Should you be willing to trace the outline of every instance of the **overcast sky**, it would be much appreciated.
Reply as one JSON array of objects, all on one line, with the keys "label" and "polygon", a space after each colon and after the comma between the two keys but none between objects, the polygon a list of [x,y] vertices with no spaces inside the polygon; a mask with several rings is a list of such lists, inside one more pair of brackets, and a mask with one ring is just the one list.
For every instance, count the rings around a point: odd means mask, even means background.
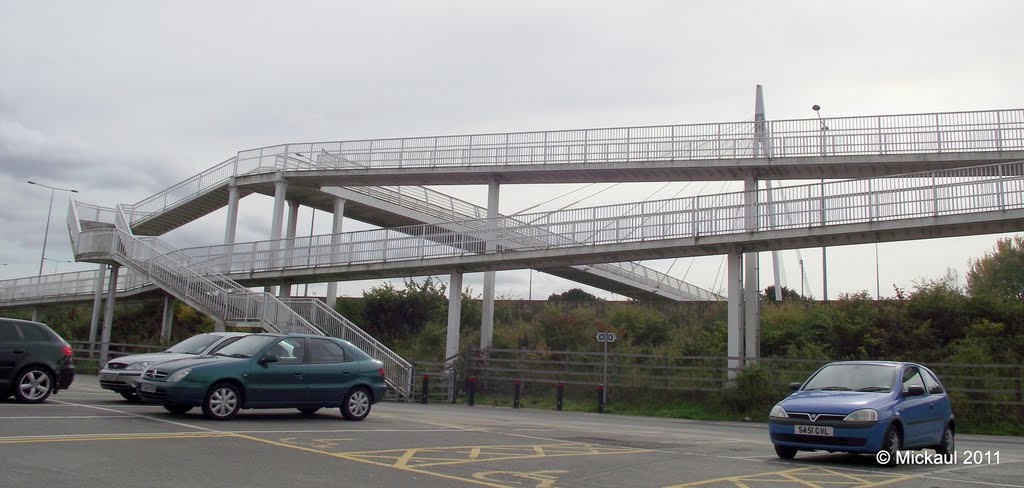
[{"label": "overcast sky", "polygon": [[[600,1],[431,2],[180,2],[94,1],[27,2],[0,0],[0,279],[34,276],[38,271],[51,191],[25,181],[78,189],[78,200],[98,204],[133,203],[229,158],[242,149],[291,142],[636,125],[743,121],[752,119],[755,85],[763,84],[768,119],[812,118],[811,104],[820,104],[823,117],[1024,108],[1022,61],[1024,1],[693,2]],[[950,268],[962,277],[970,259],[984,255],[999,235],[878,245],[878,279],[873,245],[829,248],[829,297],[862,290],[892,297],[894,286],[911,289],[916,281],[941,277]],[[736,190],[735,183],[623,185],[576,202],[610,185],[597,185],[542,206],[540,210]],[[56,191],[46,250],[45,273],[95,268],[72,260],[65,223],[68,193]],[[721,255],[646,263],[696,285],[719,292],[724,286],[725,269]],[[803,258],[808,294],[822,297],[821,249],[782,252],[787,287],[801,290],[799,258]],[[264,239],[270,235],[269,198],[254,196],[243,199],[238,241]],[[223,210],[165,236],[179,246],[221,243],[225,215]],[[513,213],[579,187],[565,184],[549,188],[502,186],[501,212]],[[497,294],[511,299],[529,296],[529,272],[499,272]],[[533,273],[532,297],[543,298],[576,285]],[[437,187],[485,206],[486,189]],[[357,297],[370,282],[343,284],[341,293]],[[762,255],[762,288],[770,282],[770,254]],[[329,232],[327,215],[317,212],[315,232]],[[309,233],[310,211],[302,210],[298,233]],[[481,275],[468,275],[465,282],[479,294]],[[367,228],[347,221],[347,229]]]}]

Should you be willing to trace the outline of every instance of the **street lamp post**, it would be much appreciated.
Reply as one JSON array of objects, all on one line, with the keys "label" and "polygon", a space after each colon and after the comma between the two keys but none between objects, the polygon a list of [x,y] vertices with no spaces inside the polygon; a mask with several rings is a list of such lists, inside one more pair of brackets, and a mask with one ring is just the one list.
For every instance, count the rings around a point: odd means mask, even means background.
[{"label": "street lamp post", "polygon": [[44,238],[38,274],[41,277],[45,260],[45,253],[48,237],[48,232],[50,220],[52,213],[52,207],[55,191],[67,191],[73,193],[78,193],[78,191],[74,189],[56,187],[32,181],[26,181],[30,184],[44,187],[50,189],[51,191],[49,206],[44,234]]}]

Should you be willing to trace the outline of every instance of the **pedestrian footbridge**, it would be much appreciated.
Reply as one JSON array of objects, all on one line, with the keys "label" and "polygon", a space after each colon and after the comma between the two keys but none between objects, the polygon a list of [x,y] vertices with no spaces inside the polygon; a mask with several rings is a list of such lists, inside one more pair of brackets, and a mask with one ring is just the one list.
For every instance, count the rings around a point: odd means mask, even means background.
[{"label": "pedestrian footbridge", "polygon": [[[72,201],[68,223],[77,259],[128,269],[124,274],[113,273],[104,291],[103,273],[70,273],[0,282],[0,307],[91,299],[104,293],[145,294],[163,290],[225,324],[359,336],[362,331],[326,306],[321,307],[290,297],[291,284],[448,273],[455,291],[465,272],[485,272],[484,348],[489,346],[487,302],[493,303],[494,270],[534,268],[637,298],[659,297],[676,300],[717,300],[720,296],[638,264],[645,259],[724,254],[730,257],[730,356],[757,356],[756,267],[750,267],[756,251],[1018,231],[1024,226],[1024,109],[991,111],[792,120],[661,126],[288,144],[248,150],[136,204],[105,207]],[[744,180],[745,191],[507,216],[497,213],[499,187],[517,184],[676,180]],[[225,242],[196,248],[173,249],[156,237],[226,206]],[[274,197],[270,238],[255,242],[234,242],[240,199],[255,192]],[[331,234],[295,237],[296,218],[300,205],[333,213],[335,230]],[[488,206],[480,207],[421,185],[488,184]],[[342,216],[373,223],[379,230],[343,232]],[[760,185],[761,180],[820,180],[813,184]],[[457,336],[458,316],[449,318],[449,353]],[[251,291],[252,287],[282,286],[278,295]],[[387,350],[367,337],[364,348]]]}]

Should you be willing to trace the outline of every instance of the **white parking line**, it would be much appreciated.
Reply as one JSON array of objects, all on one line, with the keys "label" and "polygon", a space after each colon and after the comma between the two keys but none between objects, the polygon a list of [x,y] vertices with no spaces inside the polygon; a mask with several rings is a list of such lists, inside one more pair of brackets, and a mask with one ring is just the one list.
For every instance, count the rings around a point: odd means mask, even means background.
[{"label": "white parking line", "polygon": [[103,411],[124,414],[127,416],[146,419],[192,429],[209,432],[223,433],[223,431],[169,420],[164,419],[148,415],[138,414],[116,410],[111,408],[60,401],[55,401],[54,402],[66,405]]}]

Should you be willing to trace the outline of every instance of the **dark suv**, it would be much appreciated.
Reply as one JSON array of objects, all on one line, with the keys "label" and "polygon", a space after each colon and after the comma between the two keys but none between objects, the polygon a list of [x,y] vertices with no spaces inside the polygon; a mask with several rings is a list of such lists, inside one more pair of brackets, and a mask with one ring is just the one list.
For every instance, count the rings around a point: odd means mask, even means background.
[{"label": "dark suv", "polygon": [[55,332],[43,323],[7,318],[0,318],[0,395],[5,399],[13,394],[20,403],[38,403],[44,401],[50,394],[62,389],[67,389],[73,381],[75,372],[71,346]]}]

